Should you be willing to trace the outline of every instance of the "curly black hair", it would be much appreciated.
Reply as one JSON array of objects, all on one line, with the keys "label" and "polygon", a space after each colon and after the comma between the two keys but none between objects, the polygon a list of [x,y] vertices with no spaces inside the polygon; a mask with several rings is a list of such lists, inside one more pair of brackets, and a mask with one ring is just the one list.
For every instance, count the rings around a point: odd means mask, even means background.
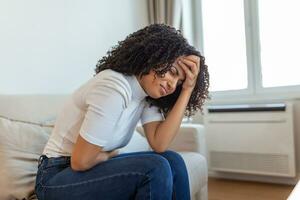
[{"label": "curly black hair", "polygon": [[[195,114],[199,109],[202,113],[202,108],[204,101],[208,98],[209,79],[209,75],[205,59],[193,46],[189,45],[186,39],[182,35],[180,31],[170,26],[163,24],[151,24],[127,36],[125,40],[119,41],[117,45],[107,52],[107,55],[101,58],[98,62],[95,69],[96,74],[106,69],[110,69],[128,75],[135,75],[142,76],[150,73],[150,69],[154,70],[157,75],[162,76],[170,69],[172,65],[179,56],[195,55],[200,57],[200,71],[197,78],[197,82],[192,93],[185,111],[185,116],[190,117]],[[172,94],[156,99],[147,96],[145,101],[160,108],[164,115],[167,116],[168,112],[172,109],[178,98],[182,89],[182,85],[178,85],[176,89]]]}]

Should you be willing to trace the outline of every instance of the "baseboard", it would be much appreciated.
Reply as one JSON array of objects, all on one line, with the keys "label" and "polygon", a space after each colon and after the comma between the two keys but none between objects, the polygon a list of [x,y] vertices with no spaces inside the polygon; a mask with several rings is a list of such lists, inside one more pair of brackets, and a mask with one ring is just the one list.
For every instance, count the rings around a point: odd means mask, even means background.
[{"label": "baseboard", "polygon": [[222,172],[208,171],[208,175],[209,177],[220,178],[236,180],[240,180],[253,181],[260,182],[273,183],[280,184],[295,185],[298,181],[300,178],[300,173],[297,173],[296,177],[292,178],[280,177],[271,176],[255,175],[244,174],[238,173]]}]

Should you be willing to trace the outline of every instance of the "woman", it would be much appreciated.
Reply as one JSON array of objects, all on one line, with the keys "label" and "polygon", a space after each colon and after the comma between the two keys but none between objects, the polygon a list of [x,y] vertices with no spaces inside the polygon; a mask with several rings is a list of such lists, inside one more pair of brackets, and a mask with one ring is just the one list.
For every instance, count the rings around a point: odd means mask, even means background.
[{"label": "woman", "polygon": [[[176,135],[184,114],[189,117],[201,108],[207,96],[209,82],[207,68],[201,55],[194,47],[190,46],[177,30],[166,25],[158,24],[152,24],[130,35],[122,41],[97,63],[95,76],[75,91],[65,105],[58,117],[52,133],[40,159],[36,183],[36,192],[39,199],[107,199],[111,200],[118,199],[178,199],[182,200],[190,199],[188,176],[185,165],[180,155],[166,149]],[[126,145],[129,141],[139,120],[141,120],[148,143],[154,151],[118,154],[118,149]]]}]

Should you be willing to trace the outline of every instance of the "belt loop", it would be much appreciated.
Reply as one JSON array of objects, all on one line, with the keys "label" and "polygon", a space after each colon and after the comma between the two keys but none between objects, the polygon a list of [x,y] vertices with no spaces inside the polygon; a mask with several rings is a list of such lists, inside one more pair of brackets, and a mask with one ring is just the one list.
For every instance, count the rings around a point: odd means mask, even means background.
[{"label": "belt loop", "polygon": [[38,168],[39,168],[45,158],[47,158],[46,155],[41,155],[38,160]]}]

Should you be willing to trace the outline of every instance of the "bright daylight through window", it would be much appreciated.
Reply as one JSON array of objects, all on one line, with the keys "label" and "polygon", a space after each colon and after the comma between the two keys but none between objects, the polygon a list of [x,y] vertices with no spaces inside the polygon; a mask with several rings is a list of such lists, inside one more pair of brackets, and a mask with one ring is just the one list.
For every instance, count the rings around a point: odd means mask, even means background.
[{"label": "bright daylight through window", "polygon": [[300,28],[299,24],[300,14],[300,1],[296,0],[263,0],[258,2],[259,14],[261,53],[261,63],[262,73],[263,87],[270,87],[281,86],[296,85],[300,84],[299,72],[300,62],[299,56],[300,48]]},{"label": "bright daylight through window", "polygon": [[266,91],[270,87],[279,91],[278,87],[285,86],[295,86],[300,90],[300,82],[299,73],[300,61],[299,57],[300,47],[300,28],[299,24],[300,14],[300,1],[296,0],[213,0],[202,0],[202,13],[203,47],[205,56],[209,67],[211,84],[210,91],[216,92],[221,91],[246,90],[250,95],[250,89],[255,94],[262,90]]},{"label": "bright daylight through window", "polygon": [[204,43],[204,51],[207,63],[209,63],[209,68],[211,83],[210,91],[230,90],[243,89],[247,88],[246,42],[245,39],[244,14],[243,1],[239,0],[238,1],[210,0],[202,0],[202,12]]}]

